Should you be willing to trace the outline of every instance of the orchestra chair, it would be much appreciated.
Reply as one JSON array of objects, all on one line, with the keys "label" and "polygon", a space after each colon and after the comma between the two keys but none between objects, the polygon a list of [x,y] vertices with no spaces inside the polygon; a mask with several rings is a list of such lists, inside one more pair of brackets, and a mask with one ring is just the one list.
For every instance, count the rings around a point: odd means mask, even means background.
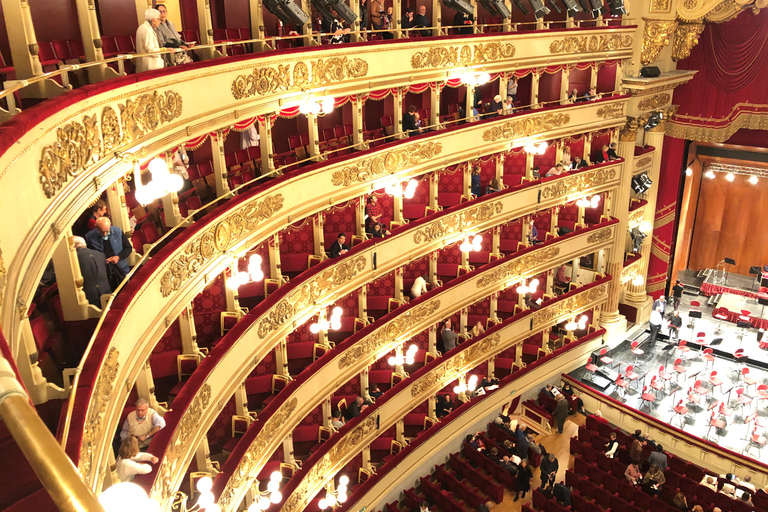
[{"label": "orchestra chair", "polygon": [[628,365],[625,372],[624,376],[630,383],[638,380],[640,376],[635,372],[634,371],[634,366],[632,365]]},{"label": "orchestra chair", "polygon": [[648,391],[648,386],[644,386],[641,397],[642,401],[641,405],[639,409],[646,405],[647,405],[650,412],[652,406],[655,402],[656,396]]},{"label": "orchestra chair", "polygon": [[706,332],[698,332],[696,335],[696,342],[699,346],[699,355],[701,355],[705,347],[709,345],[710,342],[707,340],[706,336]]},{"label": "orchestra chair", "polygon": [[662,385],[662,388],[664,383],[669,384],[671,389],[671,382],[672,374],[669,373],[665,371],[665,368],[662,364],[659,368],[659,372],[658,373],[663,382]]},{"label": "orchestra chair", "polygon": [[602,348],[599,353],[600,360],[602,363],[610,368],[614,361],[612,358],[607,355],[607,348]]},{"label": "orchestra chair", "polygon": [[690,303],[691,308],[689,311],[689,315],[690,321],[688,325],[692,330],[692,332],[694,331],[696,318],[690,316],[692,312],[696,312],[700,313],[700,312],[699,308],[702,306],[698,300],[692,300]]},{"label": "orchestra chair", "polygon": [[720,392],[722,393],[722,389],[723,379],[717,376],[717,371],[713,370],[710,374],[708,381],[712,386],[713,393],[715,387],[719,387],[720,388]]},{"label": "orchestra chair", "polygon": [[685,340],[680,340],[678,345],[674,349],[678,351],[678,355],[682,358],[684,358],[686,353],[690,352],[690,347],[687,346],[687,341]]},{"label": "orchestra chair", "polygon": [[706,396],[709,392],[708,388],[703,387],[700,379],[699,379],[694,382],[693,386],[693,390],[694,392],[702,397],[706,397]]},{"label": "orchestra chair", "polygon": [[706,439],[711,442],[710,437],[710,433],[713,426],[716,430],[715,431],[718,438],[718,444],[721,437],[722,437],[718,430],[725,428],[725,422],[717,417],[717,411],[712,411],[708,429]]},{"label": "orchestra chair", "polygon": [[723,308],[716,308],[713,312],[713,317],[719,321],[714,332],[715,336],[721,334],[722,330],[722,322],[728,319],[727,311]]},{"label": "orchestra chair", "polygon": [[[682,366],[682,360],[683,359],[679,358],[674,360],[673,366],[673,370],[676,376],[676,383],[678,383],[680,375],[685,375],[687,371],[686,367]],[[706,349],[711,351],[713,349]]]},{"label": "orchestra chair", "polygon": [[639,348],[639,341],[635,340],[635,341],[631,342],[631,353],[635,355],[635,360],[634,365],[636,366],[639,364],[638,359],[638,357],[643,355],[644,351],[643,350]]},{"label": "orchestra chair", "polygon": [[664,393],[664,381],[662,380],[657,380],[657,376],[655,374],[651,379],[649,386],[654,390],[659,393]]},{"label": "orchestra chair", "polygon": [[688,407],[683,404],[684,400],[680,399],[677,405],[673,408],[674,414],[673,418],[670,421],[670,425],[674,425],[674,421],[676,418],[680,418],[680,428],[683,429],[686,423],[686,417],[689,411]]},{"label": "orchestra chair", "polygon": [[712,348],[708,348],[703,351],[703,356],[705,360],[705,370],[711,363],[712,367],[714,367],[715,357],[713,353],[713,349]]},{"label": "orchestra chair", "polygon": [[618,374],[617,378],[615,382],[616,387],[618,396],[623,400],[625,399],[625,395],[630,381],[625,380],[622,374]]},{"label": "orchestra chair", "polygon": [[749,396],[744,394],[745,389],[742,387],[736,389],[737,401],[740,407],[744,409],[749,406],[753,403],[753,399]]},{"label": "orchestra chair", "polygon": [[766,438],[761,434],[763,433],[758,433],[758,427],[756,426],[753,430],[749,441],[745,447],[743,454],[747,454],[752,447],[758,447],[758,459],[761,455],[762,449],[766,443]]},{"label": "orchestra chair", "polygon": [[747,391],[749,388],[749,386],[755,385],[755,387],[758,383],[757,379],[756,379],[750,375],[750,369],[746,366],[741,369],[741,381],[744,385]]}]

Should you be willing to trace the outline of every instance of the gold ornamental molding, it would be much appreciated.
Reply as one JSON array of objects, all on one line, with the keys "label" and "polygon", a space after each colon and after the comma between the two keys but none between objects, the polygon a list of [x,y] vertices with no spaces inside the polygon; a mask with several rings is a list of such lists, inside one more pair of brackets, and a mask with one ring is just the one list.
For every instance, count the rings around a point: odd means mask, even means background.
[{"label": "gold ornamental molding", "polygon": [[459,233],[465,230],[470,231],[480,223],[485,222],[493,217],[502,213],[503,209],[503,204],[500,200],[494,203],[487,203],[441,218],[438,222],[432,223],[416,231],[413,235],[413,240],[416,244],[432,242],[454,233]]},{"label": "gold ornamental molding", "polygon": [[564,126],[570,122],[570,115],[566,113],[550,113],[542,115],[535,116],[520,120],[514,120],[508,121],[499,126],[495,126],[483,132],[483,140],[489,142],[494,142],[514,138],[529,137],[547,131]]},{"label": "gold ornamental molding", "polygon": [[588,244],[598,244],[610,240],[612,236],[612,228],[606,228],[601,230],[600,230],[593,233],[588,236],[587,241]]},{"label": "gold ornamental molding", "polygon": [[570,36],[552,42],[549,49],[551,54],[580,54],[613,51],[624,49],[631,48],[633,44],[633,39],[631,35],[625,34],[610,34],[608,35]]},{"label": "gold ornamental molding", "polygon": [[329,85],[341,82],[347,79],[360,78],[368,75],[368,62],[359,58],[351,59],[347,57],[333,57],[306,62],[301,61],[294,64],[290,64],[267,67],[255,67],[250,74],[237,76],[230,87],[234,98],[238,100],[254,96],[262,96],[277,92],[303,88]]},{"label": "gold ornamental molding", "polygon": [[509,43],[494,42],[494,43],[441,47],[434,47],[422,52],[415,53],[410,59],[412,69],[418,69],[476,65],[494,62],[504,59],[511,59],[515,53],[515,47]]},{"label": "gold ornamental molding", "polygon": [[644,24],[643,40],[641,51],[641,62],[643,66],[647,66],[655,61],[665,46],[669,44],[678,24],[677,20],[656,20],[643,18]]},{"label": "gold ornamental molding", "polygon": [[607,297],[608,285],[604,284],[591,289],[584,293],[570,297],[548,308],[535,311],[532,316],[532,330],[548,325],[554,325],[561,322],[574,315],[576,311],[582,310],[589,304],[603,300]]},{"label": "gold ornamental molding", "polygon": [[653,158],[652,156],[646,156],[637,160],[635,164],[636,168],[642,168],[648,165],[652,162]]},{"label": "gold ornamental molding", "polygon": [[165,91],[162,95],[155,91],[129,100],[119,105],[120,115],[110,106],[104,107],[101,112],[100,123],[98,115],[86,115],[79,121],[74,121],[57,128],[57,141],[43,148],[39,164],[39,181],[47,198],[52,198],[68,181],[87,169],[91,165],[120,147],[131,143],[156,129],[161,125],[180,117],[182,113],[182,98],[177,92]]},{"label": "gold ornamental molding", "polygon": [[724,117],[704,119],[698,117],[681,115],[669,121],[667,135],[672,137],[703,142],[724,142],[740,129],[761,130],[768,130],[768,105],[742,103],[736,105],[732,111]]},{"label": "gold ornamental molding", "polygon": [[238,209],[214,225],[207,228],[204,234],[188,244],[181,255],[175,257],[169,270],[164,273],[161,280],[161,292],[163,297],[167,297],[181,288],[183,284],[194,277],[209,259],[220,253],[225,252],[236,242],[244,238],[255,230],[261,221],[268,219],[282,209],[284,201],[282,194],[274,194],[259,201],[248,204]]},{"label": "gold ornamental molding", "polygon": [[153,493],[169,498],[174,492],[172,485],[174,475],[185,469],[179,466],[182,456],[188,445],[190,439],[199,426],[199,421],[210,404],[211,388],[207,383],[202,385],[200,389],[196,394],[191,405],[184,415],[179,426],[176,430],[163,457],[163,461],[160,467],[152,489]]},{"label": "gold ornamental molding", "polygon": [[743,10],[750,9],[757,13],[761,9],[768,7],[766,0],[683,0],[677,2],[677,17],[682,20],[688,22],[699,22],[703,21],[719,23],[731,20],[740,14]]},{"label": "gold ornamental molding", "polygon": [[624,116],[624,104],[615,104],[607,106],[598,109],[596,113],[597,117],[603,119],[608,119],[622,117]]},{"label": "gold ornamental molding", "polygon": [[93,488],[96,483],[94,479],[95,475],[91,473],[91,467],[97,465],[95,448],[104,433],[104,416],[107,404],[111,399],[114,385],[119,367],[118,357],[120,352],[113,346],[108,352],[104,362],[99,372],[99,376],[92,392],[92,399],[84,426],[79,459],[78,470],[85,480],[87,485]]},{"label": "gold ornamental molding", "polygon": [[638,226],[642,223],[645,216],[645,205],[633,211],[629,214],[628,221],[628,225],[629,229],[631,229]]},{"label": "gold ornamental molding", "polygon": [[624,267],[621,273],[620,280],[622,284],[626,284],[639,275],[640,275],[641,267],[640,262],[641,264],[642,259],[639,259],[634,262],[628,266]]},{"label": "gold ornamental molding", "polygon": [[667,93],[661,93],[663,94],[658,94],[644,98],[638,103],[637,108],[642,111],[651,110],[655,110],[667,104],[671,100],[671,95]]},{"label": "gold ornamental molding", "polygon": [[667,14],[671,12],[672,0],[652,0],[649,8],[649,12],[654,13],[660,13]]},{"label": "gold ornamental molding", "polygon": [[287,298],[283,299],[260,320],[257,331],[259,337],[263,339],[271,332],[277,330],[293,317],[294,313],[321,299],[332,290],[350,281],[369,266],[366,255],[360,255],[324,271],[291,293]]},{"label": "gold ornamental molding", "polygon": [[624,142],[636,142],[639,126],[638,118],[628,117],[625,126],[620,129],[619,134],[619,141]]},{"label": "gold ornamental molding", "polygon": [[441,142],[429,142],[415,145],[395,150],[367,159],[362,160],[350,166],[345,167],[338,171],[333,172],[331,180],[333,185],[346,187],[355,182],[365,182],[381,176],[406,169],[441,154],[443,148]]},{"label": "gold ornamental molding", "polygon": [[546,249],[527,254],[504,265],[501,265],[488,272],[484,273],[477,281],[477,287],[481,288],[496,284],[503,281],[513,282],[531,275],[531,269],[536,268],[540,265],[556,258],[560,253],[560,247],[550,247]]},{"label": "gold ornamental molding", "polygon": [[404,333],[408,332],[412,327],[435,313],[440,308],[440,299],[434,299],[426,303],[411,309],[392,321],[385,329],[378,329],[373,333],[365,337],[345,352],[339,360],[338,364],[340,371],[353,365],[362,358],[366,357],[375,352],[381,347],[391,343]]},{"label": "gold ornamental molding", "polygon": [[551,199],[567,195],[578,193],[593,187],[599,186],[609,181],[613,180],[616,176],[616,171],[614,168],[606,169],[601,168],[585,173],[569,177],[554,184],[543,188],[541,194],[542,199]]},{"label": "gold ornamental molding", "polygon": [[672,60],[676,62],[690,56],[692,48],[698,44],[699,38],[705,27],[703,23],[686,24],[680,23],[675,31],[672,52]]}]

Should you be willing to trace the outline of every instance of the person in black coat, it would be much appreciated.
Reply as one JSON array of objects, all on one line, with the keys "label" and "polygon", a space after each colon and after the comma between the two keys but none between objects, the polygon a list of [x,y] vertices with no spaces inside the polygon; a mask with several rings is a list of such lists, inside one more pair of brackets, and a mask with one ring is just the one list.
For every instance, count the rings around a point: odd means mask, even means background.
[{"label": "person in black coat", "polygon": [[437,418],[442,418],[446,416],[451,413],[455,405],[452,399],[451,395],[446,393],[447,394],[440,396],[439,394],[437,398],[436,412]]},{"label": "person in black coat", "polygon": [[458,29],[459,34],[465,35],[473,33],[473,28],[474,18],[472,14],[467,14],[459,10],[454,17],[453,24],[456,27],[462,27]]},{"label": "person in black coat", "polygon": [[541,480],[541,490],[543,491],[548,487],[554,487],[556,477],[559,469],[559,463],[554,454],[555,453],[549,453],[547,457],[541,462],[540,468],[541,472],[540,476]]},{"label": "person in black coat", "polygon": [[558,433],[562,434],[566,418],[567,418],[569,410],[569,403],[562,394],[556,396],[557,403],[553,412],[553,416],[556,421],[558,429]]},{"label": "person in black coat", "polygon": [[556,501],[564,507],[568,507],[572,505],[571,498],[571,493],[569,488],[565,484],[559,483],[554,485],[553,491],[553,495]]},{"label": "person in black coat", "polygon": [[516,448],[518,456],[522,459],[527,459],[529,448],[529,444],[525,430],[524,426],[518,422],[515,433],[516,439]]},{"label": "person in black coat", "polygon": [[101,295],[113,293],[107,277],[106,257],[103,252],[87,248],[86,240],[76,235],[73,239],[83,281],[83,290],[89,303],[101,309],[101,303],[100,299]]},{"label": "person in black coat", "polygon": [[330,250],[330,257],[335,258],[348,252],[350,248],[346,243],[346,237],[344,233],[339,233],[337,240],[331,245]]},{"label": "person in black coat", "polygon": [[402,124],[403,128],[403,132],[409,136],[416,135],[420,133],[420,129],[417,124],[416,118],[417,108],[414,104],[408,107],[407,112],[403,115]]},{"label": "person in black coat", "polygon": [[532,471],[528,463],[527,459],[523,459],[520,464],[518,469],[517,476],[514,501],[517,501],[520,497],[524,498],[526,494],[530,489],[530,482],[533,476]]}]

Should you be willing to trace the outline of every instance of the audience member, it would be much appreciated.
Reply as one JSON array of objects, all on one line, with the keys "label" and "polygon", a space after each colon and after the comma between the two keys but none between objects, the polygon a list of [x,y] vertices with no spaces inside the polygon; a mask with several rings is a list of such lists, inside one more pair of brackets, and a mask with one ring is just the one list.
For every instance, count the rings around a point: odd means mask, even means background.
[{"label": "audience member", "polygon": [[665,476],[660,466],[652,465],[644,477],[643,482],[643,490],[647,493],[653,496],[657,495],[661,487],[666,482]]},{"label": "audience member", "polygon": [[656,451],[651,453],[647,461],[653,466],[657,466],[663,470],[666,470],[668,466],[667,455],[664,453],[662,445],[657,445]]},{"label": "audience member", "polygon": [[429,505],[427,501],[422,501],[421,506],[420,504],[419,512],[430,512],[430,510]]},{"label": "audience member", "polygon": [[372,227],[372,231],[370,234],[371,238],[378,238],[383,239],[389,233],[382,230],[382,224],[375,222]]},{"label": "audience member", "polygon": [[748,488],[749,489],[754,493],[756,491],[756,487],[751,482],[752,478],[750,475],[746,475],[743,479],[740,479],[740,484],[744,487]]},{"label": "audience member", "polygon": [[642,456],[643,448],[647,443],[645,440],[641,440],[637,438],[634,438],[632,443],[629,456],[631,461],[635,462],[639,462]]},{"label": "audience member", "polygon": [[498,448],[494,447],[492,447],[486,454],[486,455],[490,460],[496,464],[500,464],[501,461],[498,455]]},{"label": "audience member", "polygon": [[501,190],[501,187],[499,186],[498,179],[494,177],[490,181],[486,188],[486,194],[488,194],[498,192]]},{"label": "audience member", "polygon": [[553,388],[552,384],[546,384],[540,391],[540,395],[543,394],[550,398],[554,399],[555,395],[553,392]]},{"label": "audience member", "polygon": [[490,375],[483,378],[478,386],[478,390],[481,388],[488,391],[490,387],[494,389],[499,386],[499,379],[494,377],[493,373]]},{"label": "audience member", "polygon": [[495,95],[492,100],[489,107],[486,117],[496,117],[502,115],[504,107],[502,101],[501,95]]},{"label": "audience member", "polygon": [[562,483],[556,483],[553,488],[553,496],[558,503],[564,507],[569,507],[572,505],[571,498],[571,492],[569,488]]},{"label": "audience member", "polygon": [[567,268],[565,264],[559,266],[555,276],[554,281],[555,286],[561,287],[565,287],[570,283],[571,279],[570,277],[566,276],[566,272]]},{"label": "audience member", "polygon": [[[704,512],[702,507],[699,505],[694,505],[694,506],[691,510],[691,512]],[[714,510],[718,510],[719,511],[719,509],[717,509],[717,507],[714,508],[713,511],[714,512]]]},{"label": "audience member", "polygon": [[532,177],[535,179],[539,179],[541,178],[540,171],[540,167],[538,166],[533,166],[531,170]]},{"label": "audience member", "polygon": [[464,440],[474,449],[478,451],[482,451],[485,447],[485,446],[482,440],[479,436],[480,432],[474,434],[468,434]]},{"label": "audience member", "polygon": [[345,36],[350,33],[350,29],[344,27],[342,20],[339,20],[339,16],[336,10],[331,7],[330,12],[333,17],[328,32],[331,36],[328,43],[332,45],[337,44],[341,44],[345,42]]},{"label": "audience member", "polygon": [[609,160],[615,160],[619,159],[619,157],[617,153],[617,143],[615,142],[611,142],[609,146],[608,153]]},{"label": "audience member", "polygon": [[607,442],[605,446],[606,452],[605,454],[607,458],[614,458],[618,450],[619,444],[617,440],[617,436],[615,432],[610,433],[608,444]]},{"label": "audience member", "polygon": [[532,217],[529,221],[529,228],[528,239],[529,243],[534,245],[542,242],[538,238],[539,234]]},{"label": "audience member", "polygon": [[369,9],[367,4],[367,0],[359,0],[359,19],[360,17],[359,26],[361,31],[368,31],[368,21]]},{"label": "audience member", "polygon": [[83,282],[82,288],[89,303],[97,308],[101,308],[101,295],[108,294],[112,292],[107,275],[107,267],[105,255],[102,252],[87,248],[85,240],[81,237],[75,235],[73,242],[76,252]]},{"label": "audience member", "polygon": [[735,485],[732,483],[732,479],[727,478],[728,481],[723,484],[719,492],[734,498],[736,489]]},{"label": "audience member", "polygon": [[116,463],[116,472],[120,482],[132,482],[136,474],[149,474],[152,470],[152,466],[143,462],[150,462],[154,464],[158,463],[158,458],[148,453],[144,453],[140,452],[136,437],[131,436],[125,438],[120,445],[119,454]]},{"label": "audience member", "polygon": [[507,84],[507,96],[512,98],[512,102],[513,104],[517,101],[518,81],[516,76],[512,76],[509,80]]},{"label": "audience member", "polygon": [[[374,195],[370,195],[367,200],[366,208],[365,209],[365,213],[370,220],[371,218],[372,224],[377,223],[382,224],[382,227],[385,231],[388,227],[381,222],[383,217],[384,212],[382,207],[378,202],[378,198]],[[385,233],[388,235],[391,233],[387,232]]]},{"label": "audience member", "polygon": [[515,112],[515,108],[513,99],[511,96],[507,96],[504,102],[503,109],[503,115],[507,115],[511,114]]},{"label": "audience member", "polygon": [[559,434],[563,434],[564,425],[568,415],[569,410],[569,406],[568,402],[562,394],[558,394],[555,399],[556,399],[556,405],[554,410],[552,414],[556,422]]},{"label": "audience member", "polygon": [[441,339],[442,337],[444,351],[447,352],[455,348],[456,346],[456,341],[459,335],[453,331],[451,325],[451,321],[449,318],[445,323],[442,331],[441,332]]},{"label": "audience member", "polygon": [[471,178],[470,189],[471,194],[475,196],[476,198],[481,196],[482,189],[481,184],[480,165],[475,165],[472,170],[470,178]]},{"label": "audience member", "polygon": [[410,294],[413,299],[417,298],[427,291],[428,291],[429,284],[424,276],[418,276],[415,280],[411,288]]},{"label": "audience member", "polygon": [[[403,30],[413,28],[415,23],[414,16],[414,9],[410,7],[406,9],[404,17],[402,21],[402,26]],[[409,37],[410,32],[406,32],[404,37]]]},{"label": "audience member", "polygon": [[682,319],[678,310],[675,310],[672,315],[668,323],[669,333],[669,340],[671,344],[673,342],[677,339],[679,339],[679,331],[682,326]]},{"label": "audience member", "polygon": [[[135,43],[137,54],[143,54],[156,52],[161,49],[155,31],[160,26],[160,12],[155,9],[147,9],[144,13],[144,22],[138,28],[136,32]],[[146,56],[137,59],[136,68],[136,72],[140,72],[149,70],[160,69],[164,67],[165,62],[161,54]]]},{"label": "audience member", "polygon": [[356,396],[353,402],[347,406],[344,412],[344,417],[347,422],[354,418],[360,415],[368,406],[364,401],[362,397]]},{"label": "audience member", "polygon": [[563,172],[563,164],[559,163],[553,167],[546,173],[545,177],[560,176]]},{"label": "audience member", "polygon": [[385,14],[384,0],[371,0],[368,4],[368,17],[371,21],[371,25],[373,29],[377,31],[382,30],[383,26],[383,18]]},{"label": "audience member", "polygon": [[87,221],[87,231],[95,229],[96,225],[96,221],[100,218],[108,215],[108,208],[106,203],[102,200],[98,200],[91,208],[91,214]]},{"label": "audience member", "polygon": [[641,483],[643,476],[641,472],[637,461],[633,460],[627,467],[624,473],[625,477],[629,483],[635,486],[639,485]]},{"label": "audience member", "polygon": [[585,92],[584,97],[585,101],[593,101],[599,99],[599,95],[596,92],[596,88],[594,87],[590,87],[586,93]]},{"label": "audience member", "polygon": [[541,444],[536,442],[532,434],[528,433],[526,437],[529,445],[529,450],[532,451],[538,455],[546,455],[546,448]]},{"label": "audience member", "polygon": [[344,426],[344,419],[342,416],[341,411],[335,409],[332,413],[332,418],[331,423],[334,428],[339,429]]},{"label": "audience member", "polygon": [[160,415],[150,408],[147,399],[141,398],[135,402],[135,410],[129,413],[124,421],[120,435],[121,440],[124,441],[129,437],[136,437],[139,449],[143,449],[149,446],[152,437],[166,426],[166,422]]},{"label": "audience member", "polygon": [[607,162],[610,160],[608,150],[609,150],[609,146],[607,145],[603,145],[600,152],[594,160],[597,163],[602,163]]},{"label": "audience member", "polygon": [[741,500],[750,506],[754,506],[752,501],[751,499],[752,493],[748,491],[743,491],[742,495],[741,496]]},{"label": "audience member", "polygon": [[473,33],[474,18],[472,14],[468,14],[462,11],[457,11],[454,17],[453,24],[456,27],[460,27],[458,29],[458,33],[464,35],[468,35]]},{"label": "audience member", "polygon": [[512,477],[516,477],[518,468],[517,465],[513,464],[509,456],[504,456],[499,464],[499,465],[509,473]]},{"label": "audience member", "polygon": [[471,334],[473,338],[479,337],[485,333],[485,329],[480,321],[478,321],[472,329]]},{"label": "audience member", "polygon": [[529,309],[536,310],[540,309],[541,299],[534,300],[533,295],[531,292],[525,294],[524,300],[525,306]]},{"label": "audience member", "polygon": [[173,66],[193,62],[186,51],[196,43],[194,42],[189,43],[184,41],[181,35],[176,29],[173,23],[167,17],[167,7],[163,4],[158,4],[156,8],[160,13],[160,25],[154,30],[160,47],[171,48],[175,48],[181,50],[171,55],[166,55],[166,64]]},{"label": "audience member", "polygon": [[562,167],[563,165],[563,170],[568,170],[570,167],[572,162],[570,149],[568,146],[564,146],[561,161]]},{"label": "audience member", "polygon": [[386,30],[381,34],[385,40],[393,39],[395,35],[391,32],[387,31],[392,30],[393,24],[393,8],[391,5],[382,16],[382,30]]},{"label": "audience member", "polygon": [[477,508],[477,512],[489,512],[493,505],[493,501],[487,501],[484,503],[479,504]]},{"label": "audience member", "polygon": [[521,498],[525,498],[526,493],[530,490],[530,482],[533,476],[531,469],[526,458],[522,458],[520,465],[518,468],[514,502]]},{"label": "audience member", "polygon": [[713,476],[709,475],[705,475],[700,483],[700,485],[702,485],[709,488],[714,491],[717,491],[718,484],[717,483],[717,479]]},{"label": "audience member", "polygon": [[542,491],[554,487],[557,474],[559,467],[559,463],[554,454],[555,453],[549,453],[547,457],[543,459],[540,465],[541,474],[540,472],[541,483],[540,487]]},{"label": "audience member", "polygon": [[672,505],[679,510],[686,512],[688,511],[688,507],[687,500],[685,496],[681,491],[675,494]]},{"label": "audience member", "polygon": [[455,405],[450,394],[446,392],[446,394],[437,396],[436,413],[437,418],[442,418],[446,416],[451,413]]},{"label": "audience member", "polygon": [[[122,271],[123,278],[129,271],[129,267],[127,259],[132,254],[133,248],[130,242],[122,230],[118,227],[111,225],[111,220],[107,217],[101,217],[96,222],[96,227],[87,233],[85,237],[88,246],[92,249],[103,253],[107,263],[114,266]],[[116,283],[110,280],[110,285],[114,290],[116,287]],[[111,270],[108,268],[107,272],[109,277]],[[122,278],[116,281],[118,285]]]},{"label": "audience member", "polygon": [[330,250],[330,258],[336,258],[347,253],[350,249],[349,245],[346,244],[346,237],[344,233],[339,233],[336,241],[331,245]]},{"label": "audience member", "polygon": [[[432,26],[430,22],[426,15],[427,10],[426,5],[420,5],[418,8],[418,14],[414,18],[414,23],[413,28],[424,27],[424,28]],[[421,30],[419,34],[423,37],[428,37],[432,35],[430,30]]]},{"label": "audience member", "polygon": [[515,445],[518,456],[522,459],[526,459],[528,455],[529,447],[528,439],[525,430],[525,426],[520,422],[518,422],[515,433],[516,441]]},{"label": "audience member", "polygon": [[260,136],[257,127],[258,123],[254,123],[241,133],[240,140],[240,149],[247,149],[250,147],[259,146],[260,142]]},{"label": "audience member", "polygon": [[369,389],[369,396],[375,400],[376,400],[383,395],[383,392],[382,392],[377,384],[370,384]]},{"label": "audience member", "polygon": [[589,166],[589,162],[588,162],[577,155],[573,159],[572,163],[571,164],[571,170],[575,170]]},{"label": "audience member", "polygon": [[561,391],[565,396],[570,398],[576,402],[576,406],[578,411],[582,411],[584,404],[583,400],[575,394],[569,383],[565,383]]},{"label": "audience member", "polygon": [[579,96],[578,91],[575,87],[571,92],[568,97],[568,101],[571,103],[575,103],[579,101]]},{"label": "audience member", "polygon": [[410,105],[407,110],[403,117],[402,121],[403,131],[406,135],[411,136],[416,134],[421,133],[421,129],[417,125],[417,121],[416,117],[418,114],[418,108],[414,105]]}]

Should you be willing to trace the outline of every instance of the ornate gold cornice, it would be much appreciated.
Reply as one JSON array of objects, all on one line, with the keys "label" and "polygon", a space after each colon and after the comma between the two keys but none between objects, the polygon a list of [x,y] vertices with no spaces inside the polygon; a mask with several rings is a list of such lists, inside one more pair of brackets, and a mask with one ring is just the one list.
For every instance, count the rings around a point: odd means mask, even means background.
[{"label": "ornate gold cornice", "polygon": [[702,20],[710,22],[720,23],[728,21],[736,17],[743,11],[747,9],[751,9],[756,12],[768,6],[764,0],[682,0],[677,3],[677,17],[686,22],[701,22]]},{"label": "ornate gold cornice", "polygon": [[657,94],[644,98],[637,103],[637,108],[643,111],[652,110],[656,110],[665,105],[670,101],[671,97],[670,93],[663,93]]},{"label": "ornate gold cornice", "polygon": [[668,45],[678,23],[676,20],[656,20],[643,18],[644,24],[643,40],[641,52],[641,63],[646,66],[654,62],[658,57],[664,46]]},{"label": "ornate gold cornice", "polygon": [[507,121],[500,126],[496,126],[483,132],[483,141],[493,142],[504,139],[518,138],[527,137],[563,126],[570,122],[570,115],[566,113],[548,113],[542,115],[531,117],[524,119]]},{"label": "ornate gold cornice", "polygon": [[661,119],[657,125],[649,130],[649,132],[660,133],[665,133],[669,122],[671,117],[677,112],[678,107],[677,105],[673,105],[667,108],[658,110],[664,113],[663,119]]},{"label": "ornate gold cornice", "polygon": [[613,230],[610,228],[605,228],[589,235],[587,239],[587,244],[598,244],[610,240],[612,236]]},{"label": "ornate gold cornice", "polygon": [[632,35],[610,34],[608,35],[568,36],[562,39],[553,41],[550,45],[550,53],[555,54],[580,54],[613,51],[632,47],[633,43]]},{"label": "ornate gold cornice", "polygon": [[686,58],[690,55],[692,48],[698,44],[700,35],[706,26],[702,23],[688,24],[680,23],[677,27],[675,31],[672,55],[672,60],[676,62]]},{"label": "ornate gold cornice", "polygon": [[498,283],[502,281],[508,281],[512,282],[530,275],[529,269],[535,268],[542,264],[555,258],[560,254],[560,247],[550,247],[546,249],[527,254],[508,263],[497,267],[490,271],[483,274],[477,281],[477,287],[481,288]]},{"label": "ornate gold cornice", "polygon": [[365,77],[368,72],[368,64],[365,60],[358,58],[350,59],[346,57],[331,57],[331,58],[297,62],[293,65],[288,64],[269,67],[253,68],[251,74],[237,76],[230,87],[234,98],[238,100],[254,96],[260,96],[280,91],[328,85],[341,82],[347,79]]},{"label": "ornate gold cornice", "polygon": [[39,164],[39,181],[47,198],[51,198],[63,187],[66,182],[120,147],[132,143],[162,125],[182,116],[182,97],[173,91],[165,91],[162,95],[156,91],[149,94],[144,94],[119,105],[120,115],[110,106],[104,107],[101,112],[101,125],[97,115],[86,115],[79,121],[73,121],[57,129],[57,142],[43,148]]},{"label": "ornate gold cornice", "polygon": [[619,135],[619,141],[624,142],[636,142],[639,125],[639,121],[638,118],[628,117],[625,126],[620,130]]},{"label": "ornate gold cornice", "polygon": [[413,235],[413,240],[416,244],[433,242],[453,233],[459,233],[465,230],[471,230],[478,224],[486,221],[503,211],[503,206],[502,202],[498,201],[494,203],[487,203],[446,216],[442,218],[438,221],[416,231]]},{"label": "ornate gold cornice", "polygon": [[575,312],[581,310],[586,306],[591,303],[597,302],[607,297],[608,285],[604,284],[595,287],[589,290],[585,293],[579,294],[561,301],[548,308],[539,310],[534,312],[532,318],[532,330],[548,325],[554,325],[563,321],[575,314]]},{"label": "ornate gold cornice", "polygon": [[[740,111],[738,104],[730,114],[720,119],[708,119],[709,123],[705,125],[696,123],[702,119],[690,116],[681,116],[680,122],[676,119],[670,121],[668,135],[676,138],[687,139],[704,142],[724,142],[740,129],[761,130],[768,130],[768,111],[760,111],[756,112]],[[748,108],[762,107],[766,109],[768,105],[761,106],[747,105]]]},{"label": "ornate gold cornice", "polygon": [[624,104],[615,104],[604,107],[599,108],[596,113],[596,117],[603,119],[608,119],[622,117],[624,116]]},{"label": "ornate gold cornice", "polygon": [[395,150],[367,159],[362,160],[333,173],[331,181],[333,185],[346,187],[355,182],[365,182],[387,174],[399,171],[415,165],[438,155],[442,152],[442,144],[438,142],[429,142],[422,144],[418,144]]},{"label": "ornate gold cornice", "polygon": [[491,43],[443,47],[434,47],[422,52],[415,53],[411,58],[411,65],[413,69],[437,68],[444,67],[477,65],[512,58],[515,53],[515,47],[509,43],[495,42]]},{"label": "ornate gold cornice", "polygon": [[613,179],[616,175],[616,170],[612,168],[607,170],[602,168],[569,177],[549,186],[544,187],[541,193],[542,199],[553,199],[571,194],[575,194],[587,189],[601,185]]}]

